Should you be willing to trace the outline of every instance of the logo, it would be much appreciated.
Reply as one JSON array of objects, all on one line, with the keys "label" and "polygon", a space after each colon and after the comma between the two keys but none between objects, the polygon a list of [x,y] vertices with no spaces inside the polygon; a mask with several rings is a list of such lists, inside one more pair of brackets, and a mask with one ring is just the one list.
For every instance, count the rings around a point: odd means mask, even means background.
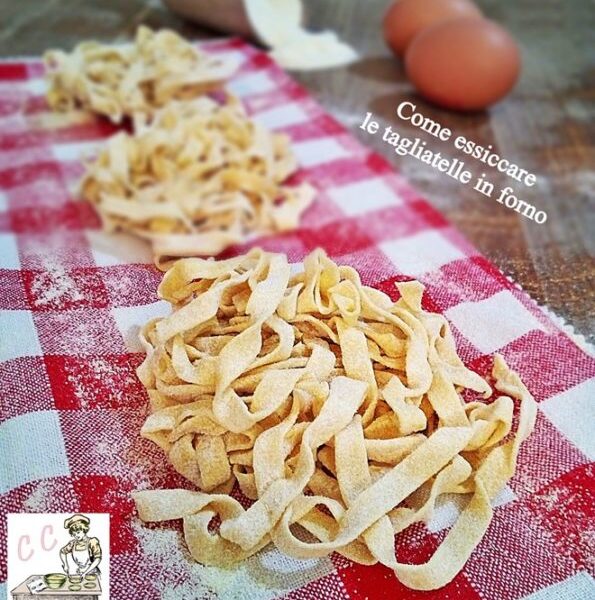
[{"label": "logo", "polygon": [[63,513],[41,514],[8,514],[8,600],[19,600],[40,594],[40,598],[55,593],[66,598],[74,598],[79,593],[89,600],[109,600],[109,515],[105,513],[81,513],[71,514]]}]

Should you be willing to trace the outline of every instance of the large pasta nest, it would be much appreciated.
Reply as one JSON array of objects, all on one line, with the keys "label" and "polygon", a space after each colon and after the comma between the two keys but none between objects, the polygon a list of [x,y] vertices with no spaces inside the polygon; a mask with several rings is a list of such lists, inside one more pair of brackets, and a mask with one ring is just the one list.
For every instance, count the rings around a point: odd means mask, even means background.
[{"label": "large pasta nest", "polygon": [[[363,284],[354,268],[336,265],[320,249],[307,257],[301,270],[293,275],[285,257],[255,249],[243,256],[219,262],[192,258],[177,261],[165,276],[158,292],[174,307],[171,316],[149,322],[141,333],[147,356],[138,373],[151,399],[151,410],[141,434],[159,445],[177,470],[200,490],[146,490],[134,494],[140,517],[147,522],[183,518],[185,536],[193,557],[203,563],[220,565],[243,559],[270,542],[293,557],[309,558],[336,551],[362,564],[382,563],[392,568],[404,583],[419,590],[441,587],[455,576],[485,532],[493,513],[489,502],[514,473],[519,446],[534,427],[535,403],[519,378],[497,355],[492,373],[500,396],[488,403],[493,390],[487,381],[463,365],[445,318],[422,309],[423,286],[417,282],[398,283],[399,301]],[[422,566],[397,563],[393,535],[415,522],[427,519],[441,493],[470,494],[470,501],[432,558]],[[253,503],[247,510],[229,494],[235,483]],[[317,539],[306,543],[295,530],[298,523]],[[514,400],[520,400],[518,427],[512,432]],[[208,527],[217,514],[222,522],[216,533]],[[461,394],[465,389],[476,398],[463,401]]]}]

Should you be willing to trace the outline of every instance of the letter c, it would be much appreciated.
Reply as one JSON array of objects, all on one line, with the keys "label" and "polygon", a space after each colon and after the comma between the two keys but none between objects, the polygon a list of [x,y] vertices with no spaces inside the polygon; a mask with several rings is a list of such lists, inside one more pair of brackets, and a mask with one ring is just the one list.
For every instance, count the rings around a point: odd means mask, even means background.
[{"label": "letter c", "polygon": [[31,548],[29,555],[25,558],[22,549],[23,551],[23,542],[27,541],[25,542],[29,547],[31,543],[30,537],[28,535],[24,535],[19,538],[18,547],[18,556],[20,560],[25,562],[31,559],[34,553],[34,552]]},{"label": "letter c", "polygon": [[416,105],[409,101],[403,101],[399,106],[397,110],[397,113],[400,118],[404,120],[410,120],[411,118],[411,114],[408,118],[402,114],[402,108],[406,107],[410,107],[412,108],[412,112],[415,113],[416,107]]},{"label": "letter c", "polygon": [[50,547],[46,545],[46,531],[49,535],[53,535],[53,529],[52,525],[47,525],[43,527],[41,535],[41,546],[44,551],[48,552],[54,549],[57,544],[57,539],[54,537]]}]

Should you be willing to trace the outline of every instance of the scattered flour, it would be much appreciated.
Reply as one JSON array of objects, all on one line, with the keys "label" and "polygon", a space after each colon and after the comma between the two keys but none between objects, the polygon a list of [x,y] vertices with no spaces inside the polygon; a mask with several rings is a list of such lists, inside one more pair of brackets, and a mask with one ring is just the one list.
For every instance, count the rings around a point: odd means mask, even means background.
[{"label": "scattered flour", "polygon": [[105,394],[105,390],[109,389],[109,397],[110,403],[120,406],[125,406],[137,382],[136,376],[127,364],[116,364],[110,358],[94,357],[84,362],[77,371],[68,373],[67,380],[82,408],[89,408],[97,404],[97,396],[98,392]]},{"label": "scattered flour", "polygon": [[23,507],[28,511],[33,512],[49,512],[51,505],[51,497],[55,491],[55,489],[50,481],[40,481],[25,500],[23,503]]},{"label": "scattered flour", "polygon": [[158,589],[163,600],[179,600],[183,598],[191,598],[197,600],[213,600],[218,597],[214,592],[205,582],[204,572],[209,568],[194,562],[185,552],[182,536],[177,530],[156,528],[145,528],[139,520],[134,520],[132,524],[133,530],[142,548],[147,571],[154,577],[153,582]]},{"label": "scattered flour", "polygon": [[154,582],[162,598],[174,600],[184,599],[253,600],[272,600],[281,596],[292,589],[297,589],[332,572],[334,567],[328,558],[305,560],[292,559],[284,556],[275,548],[269,547],[238,565],[229,569],[201,565],[195,562],[188,552],[181,532],[170,528],[158,528],[146,527],[136,519],[133,523],[133,530],[143,550],[149,571],[153,572],[153,565],[159,574]]},{"label": "scattered flour", "polygon": [[74,302],[79,302],[85,299],[78,289],[74,280],[68,274],[62,265],[54,264],[49,264],[45,261],[45,272],[36,273],[31,285],[31,289],[34,295],[34,302],[37,307],[46,307],[50,305],[54,308],[58,309]]}]

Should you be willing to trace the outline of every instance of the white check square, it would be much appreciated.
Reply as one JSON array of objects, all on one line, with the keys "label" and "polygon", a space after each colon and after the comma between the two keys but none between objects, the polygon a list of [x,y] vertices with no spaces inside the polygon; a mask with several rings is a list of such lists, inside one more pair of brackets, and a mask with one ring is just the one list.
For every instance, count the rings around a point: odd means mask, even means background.
[{"label": "white check square", "polygon": [[56,160],[62,162],[82,161],[86,159],[90,159],[96,156],[101,148],[105,143],[105,141],[95,141],[93,142],[77,142],[52,145],[52,152]]},{"label": "white check square", "polygon": [[0,493],[4,493],[31,481],[69,475],[69,468],[59,419],[56,411],[35,411],[9,419],[0,424],[0,456],[11,458],[0,462]]},{"label": "white check square", "polygon": [[234,79],[228,84],[228,88],[235,94],[241,97],[270,91],[276,88],[276,84],[265,72],[259,71],[259,72],[247,74]]},{"label": "white check square", "polygon": [[28,356],[42,356],[42,351],[31,312],[24,310],[4,310],[0,312],[0,362]]},{"label": "white check square", "polygon": [[336,205],[349,216],[356,216],[391,206],[395,206],[402,203],[400,197],[392,190],[380,179],[373,179],[334,188],[329,191],[329,195]]},{"label": "white check square", "polygon": [[20,269],[20,261],[18,248],[15,235],[11,233],[0,233],[0,268],[7,269]]},{"label": "white check square", "polygon": [[112,309],[112,313],[116,322],[117,326],[123,337],[127,349],[132,352],[137,352],[144,351],[139,339],[139,331],[148,321],[154,318],[168,316],[171,312],[171,307],[167,301],[159,301],[148,305],[125,307],[116,307]]},{"label": "white check square", "polygon": [[304,167],[310,167],[316,165],[321,164],[349,156],[348,150],[333,138],[322,138],[294,144],[293,149],[299,163]]},{"label": "white check square", "polygon": [[380,244],[380,248],[390,259],[402,274],[416,277],[428,272],[434,271],[451,262],[464,257],[463,253],[446,239],[442,234],[436,231],[429,231]]},{"label": "white check square", "polygon": [[595,460],[595,437],[592,426],[595,422],[595,378],[592,378],[546,400],[540,404],[540,408],[550,421],[578,448],[591,460]]},{"label": "white check square", "polygon": [[228,51],[222,52],[216,54],[217,58],[222,60],[231,65],[237,69],[245,62],[247,58],[246,54],[240,51],[236,50],[232,50]]},{"label": "white check square", "polygon": [[275,129],[306,122],[309,118],[308,114],[303,110],[299,104],[292,103],[263,111],[255,114],[254,119],[262,125],[270,129]]},{"label": "white check square", "polygon": [[[462,496],[458,494],[445,494],[438,498],[432,517],[427,524],[428,530],[435,533],[452,526],[456,522],[467,502],[470,496]],[[494,508],[507,504],[513,501],[517,498],[509,486],[505,486],[496,496],[491,503]]]},{"label": "white check square", "polygon": [[130,264],[153,264],[153,259],[150,245],[147,241],[122,233],[109,233],[101,231],[88,230],[86,233],[90,246],[93,257],[97,266],[110,266]]},{"label": "white check square", "polygon": [[540,322],[506,289],[486,299],[476,302],[464,302],[446,310],[446,316],[467,340],[469,340],[482,354],[490,354],[500,349],[533,330],[542,328]]},{"label": "white check square", "polygon": [[581,571],[564,580],[537,591],[527,596],[522,600],[585,600],[595,598],[595,581],[587,571]]},{"label": "white check square", "polygon": [[38,145],[32,147],[20,148],[4,150],[0,151],[0,170],[4,171],[13,170],[18,168],[47,160],[47,148],[42,145]]},{"label": "white check square", "polygon": [[47,93],[48,87],[46,82],[44,78],[35,78],[27,81],[26,84],[27,90],[33,94],[38,95],[44,95]]}]

